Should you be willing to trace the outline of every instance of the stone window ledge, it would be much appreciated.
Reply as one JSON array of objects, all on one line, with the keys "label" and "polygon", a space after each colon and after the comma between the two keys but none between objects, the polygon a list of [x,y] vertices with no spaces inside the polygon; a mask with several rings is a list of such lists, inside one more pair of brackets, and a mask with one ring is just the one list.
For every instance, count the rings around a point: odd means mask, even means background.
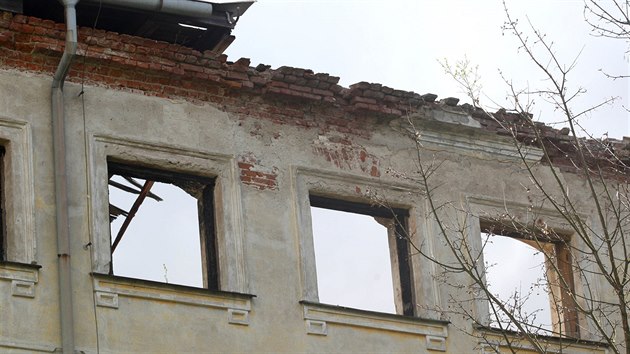
[{"label": "stone window ledge", "polygon": [[40,265],[6,261],[0,261],[0,280],[11,281],[12,296],[31,298],[35,298],[35,285],[38,281]]},{"label": "stone window ledge", "polygon": [[0,352],[7,353],[5,352],[45,353],[56,353],[57,345],[51,343],[35,342],[31,341],[5,337],[0,336]]},{"label": "stone window ledge", "polygon": [[150,301],[170,302],[216,309],[227,310],[228,322],[232,324],[249,325],[249,314],[251,310],[251,300],[255,295],[232,292],[216,291],[200,288],[118,276],[98,273],[92,273],[94,284],[96,306],[118,309],[119,305],[118,297],[129,297],[143,299]]},{"label": "stone window ledge", "polygon": [[350,308],[306,301],[300,301],[303,307],[307,333],[317,335],[327,335],[328,329],[328,323],[376,329],[386,331],[390,331],[406,333],[415,335],[424,336],[426,340],[426,348],[429,350],[442,351],[446,351],[446,339],[448,336],[448,326],[449,322],[445,321],[398,315]]},{"label": "stone window ledge", "polygon": [[[480,342],[481,354],[491,353],[495,353],[499,350],[509,348],[506,344],[505,335],[510,339],[512,348],[517,350],[534,351],[533,347],[528,341],[523,334],[517,331],[507,330],[502,330],[498,328],[483,326],[474,326],[475,331],[474,336],[484,339]],[[547,351],[551,353],[561,352],[582,353],[598,353],[605,354],[609,352],[609,346],[603,342],[595,341],[566,337],[542,335],[533,335],[539,343],[543,343]]]}]

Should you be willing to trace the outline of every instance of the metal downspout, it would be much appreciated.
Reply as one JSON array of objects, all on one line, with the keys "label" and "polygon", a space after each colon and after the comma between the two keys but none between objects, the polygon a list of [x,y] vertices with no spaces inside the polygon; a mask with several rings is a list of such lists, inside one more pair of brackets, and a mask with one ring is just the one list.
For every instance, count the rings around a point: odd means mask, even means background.
[{"label": "metal downspout", "polygon": [[61,335],[63,354],[74,354],[74,327],[71,270],[68,199],[65,130],[64,94],[63,90],[64,82],[77,48],[77,35],[76,12],[75,7],[79,0],[61,0],[65,9],[65,17],[67,30],[65,48],[61,59],[53,78],[51,95],[52,107],[53,151],[54,155],[56,228],[57,232],[58,264],[59,282]]},{"label": "metal downspout", "polygon": [[[74,354],[75,343],[74,339],[73,292],[71,277],[71,265],[70,244],[68,194],[68,176],[66,153],[64,95],[63,88],[65,80],[78,47],[77,31],[76,6],[79,0],[59,0],[64,6],[67,33],[64,52],[53,78],[51,96],[55,187],[55,200],[59,281],[62,352],[66,354]],[[212,12],[212,5],[204,2],[180,0],[101,0],[105,2],[124,7],[155,11],[188,16],[209,16]]]}]

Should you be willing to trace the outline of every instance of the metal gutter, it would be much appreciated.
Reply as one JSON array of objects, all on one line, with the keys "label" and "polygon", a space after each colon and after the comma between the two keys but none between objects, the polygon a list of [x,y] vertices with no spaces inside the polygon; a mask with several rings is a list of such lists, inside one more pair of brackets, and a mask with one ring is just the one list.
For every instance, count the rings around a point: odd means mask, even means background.
[{"label": "metal gutter", "polygon": [[213,6],[211,3],[191,0],[85,0],[85,1],[94,3],[118,7],[157,12],[190,17],[202,18],[211,16],[213,13]]}]

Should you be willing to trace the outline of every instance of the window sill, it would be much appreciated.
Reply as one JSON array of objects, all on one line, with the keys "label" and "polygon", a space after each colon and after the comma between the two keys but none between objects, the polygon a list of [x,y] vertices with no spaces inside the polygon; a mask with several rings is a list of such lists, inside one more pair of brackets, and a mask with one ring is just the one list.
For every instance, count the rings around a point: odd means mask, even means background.
[{"label": "window sill", "polygon": [[[505,336],[509,338],[511,343],[511,347],[518,350],[534,350],[533,346],[529,343],[524,334],[520,332],[511,330],[504,330],[497,328],[485,326],[475,326],[474,329],[480,337],[486,338],[481,344],[482,349],[482,353],[493,353],[502,348],[507,348]],[[570,348],[572,353],[601,353],[603,354],[608,352],[609,345],[603,342],[579,339],[577,338],[532,334],[536,341],[543,343],[545,348],[550,352],[563,352]]]},{"label": "window sill", "polygon": [[211,290],[186,286],[118,276],[98,273],[92,273],[94,284],[96,306],[115,309],[119,309],[119,297],[126,297],[144,299],[149,301],[170,302],[202,307],[227,310],[228,316],[228,322],[232,324],[249,325],[249,314],[251,310],[251,300],[256,295]]},{"label": "window sill", "polygon": [[448,335],[448,326],[449,322],[445,321],[419,318],[357,309],[306,301],[300,301],[303,307],[306,324],[307,333],[317,335],[327,335],[328,329],[328,323],[384,330],[405,333],[422,336],[426,337],[426,348],[429,350],[442,351],[446,351],[446,339]]},{"label": "window sill", "polygon": [[36,264],[32,264],[7,261],[0,261],[0,280],[11,281],[11,290],[13,296],[29,298],[35,298],[35,285],[38,281],[39,270],[41,266]]}]

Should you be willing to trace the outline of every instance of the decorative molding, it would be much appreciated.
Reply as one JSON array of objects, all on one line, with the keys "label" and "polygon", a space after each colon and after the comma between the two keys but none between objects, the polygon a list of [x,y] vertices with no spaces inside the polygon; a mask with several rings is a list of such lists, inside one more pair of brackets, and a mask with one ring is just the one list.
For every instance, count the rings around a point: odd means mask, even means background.
[{"label": "decorative molding", "polygon": [[111,263],[108,204],[107,167],[107,159],[112,158],[130,163],[135,163],[185,173],[191,173],[218,177],[215,190],[217,203],[221,203],[221,214],[217,216],[217,241],[218,247],[221,290],[244,293],[249,291],[244,250],[244,239],[245,229],[243,224],[241,186],[235,157],[227,154],[218,154],[154,142],[140,141],[103,135],[93,135],[89,141],[89,178],[92,220],[91,231],[94,245],[93,270],[98,273],[108,273]]},{"label": "decorative molding", "polygon": [[[518,351],[536,352],[536,350],[522,335],[509,332],[500,335],[501,330],[493,330],[487,331],[479,330],[478,335],[483,336],[485,342],[480,342],[479,346],[481,354],[501,352],[501,348],[512,349]],[[586,354],[609,354],[608,346],[605,343],[582,341],[577,342],[573,339],[557,337],[547,337],[537,339],[544,347],[546,353],[560,354],[561,353]],[[510,340],[509,347],[506,342],[504,335],[507,335]]]},{"label": "decorative molding", "polygon": [[38,265],[24,264],[13,262],[0,262],[0,279],[15,280],[34,283],[38,282],[39,269],[42,268]]},{"label": "decorative molding", "polygon": [[[333,195],[337,198],[343,198],[373,202],[364,194],[366,186],[380,192],[385,191],[389,201],[395,202],[397,206],[405,205],[409,206],[414,205],[411,191],[418,189],[412,185],[387,181],[380,178],[362,176],[344,172],[314,169],[314,168],[292,165],[290,169],[291,188],[295,215],[294,223],[296,237],[300,247],[300,268],[302,283],[302,298],[308,301],[319,302],[317,287],[315,257],[313,241],[309,196],[312,192]],[[356,187],[363,188],[359,193]]]},{"label": "decorative molding", "polygon": [[93,273],[93,278],[96,302],[98,306],[119,309],[119,297],[143,299],[149,301],[169,302],[202,307],[226,310],[229,324],[249,325],[249,313],[251,309],[251,299],[255,295],[228,292],[212,291],[205,289],[172,284]]},{"label": "decorative molding", "polygon": [[242,310],[238,309],[228,308],[228,323],[232,324],[245,325],[249,325],[249,311]]},{"label": "decorative molding", "polygon": [[[429,237],[430,233],[423,232],[426,227],[425,223],[426,207],[421,201],[423,193],[417,185],[383,178],[361,176],[346,172],[323,170],[308,167],[292,165],[290,169],[291,190],[293,202],[294,222],[294,230],[296,241],[299,246],[300,268],[302,291],[302,300],[319,303],[312,224],[309,198],[311,194],[344,200],[360,202],[371,204],[374,200],[371,195],[364,193],[370,190],[385,198],[388,204],[396,208],[409,209],[409,230],[415,244],[430,245],[425,247],[432,247]],[[411,257],[411,263],[413,282],[413,294],[422,300],[422,305],[417,308],[439,309],[440,302],[436,277],[434,277],[436,267],[431,261],[423,257]],[[426,318],[435,315],[440,316],[435,312],[420,310],[416,313]],[[433,253],[433,249],[424,251]]]},{"label": "decorative molding", "polygon": [[[53,344],[40,343],[18,340],[11,338],[0,337],[0,348],[5,348],[16,349],[20,351],[25,351],[33,353],[38,353],[36,352],[45,353],[55,353],[57,349],[57,346]],[[1,353],[5,351],[0,350]]]},{"label": "decorative molding", "polygon": [[427,148],[435,147],[441,149],[449,149],[465,155],[482,156],[487,156],[495,159],[500,158],[522,160],[527,163],[532,163],[539,162],[544,155],[543,150],[530,146],[523,146],[521,153],[524,155],[521,157],[518,150],[514,145],[513,141],[503,141],[497,138],[495,134],[488,136],[482,133],[466,134],[443,131],[438,132],[423,128],[420,132],[420,142]]},{"label": "decorative molding", "polygon": [[375,312],[348,308],[324,304],[319,304],[302,301],[305,322],[306,321],[311,321],[311,325],[307,322],[307,334],[309,329],[316,330],[312,324],[324,323],[323,329],[327,334],[328,328],[327,324],[330,323],[398,332],[431,337],[432,346],[441,339],[445,340],[448,336],[448,322],[442,321],[422,319],[415,317],[407,317],[399,315]]},{"label": "decorative molding", "polygon": [[[569,221],[558,211],[552,208],[531,206],[530,204],[506,199],[493,198],[476,195],[468,195],[463,197],[467,214],[467,222],[468,226],[467,235],[473,254],[483,255],[483,247],[481,239],[481,221],[488,221],[492,223],[496,220],[500,221],[505,216],[525,225],[533,225],[541,220],[548,227],[565,236],[570,243],[572,249],[584,249],[583,240],[575,235],[575,230]],[[589,271],[594,265],[590,262],[577,259],[573,262],[582,262],[578,268],[586,270],[579,275],[573,274],[576,294],[589,293],[594,301],[600,301],[599,297],[602,293],[600,284],[595,277],[596,271]],[[473,308],[478,323],[490,326],[489,304],[487,299],[480,299],[474,303]],[[588,230],[594,230],[592,223],[592,218],[583,212],[578,211],[570,217],[576,217],[586,224]],[[484,262],[480,261],[476,263],[481,273],[485,273]],[[584,328],[590,326],[586,320],[580,317],[579,321]],[[581,284],[589,284],[588,289]]]},{"label": "decorative molding", "polygon": [[480,350],[481,354],[491,354],[500,353],[499,348],[499,346],[495,345],[491,345],[486,343],[482,343],[481,345],[480,343]]},{"label": "decorative molding", "polygon": [[7,258],[11,261],[26,263],[35,263],[37,253],[35,229],[35,193],[33,165],[33,152],[32,129],[29,123],[8,118],[0,117],[0,142],[5,148],[5,161],[4,182],[6,218],[4,218],[7,238],[6,245]]},{"label": "decorative molding", "polygon": [[346,184],[367,186],[375,188],[382,188],[394,191],[403,192],[418,191],[419,189],[418,184],[400,182],[396,180],[386,179],[382,177],[368,177],[364,175],[355,174],[347,172],[330,170],[325,170],[301,166],[291,166],[291,171],[293,176],[297,176],[301,175],[324,179],[328,181],[333,180],[337,182]]},{"label": "decorative molding", "polygon": [[11,286],[13,296],[32,298],[36,297],[35,296],[35,283],[33,282],[21,281],[17,280],[13,280]]},{"label": "decorative molding", "polygon": [[132,139],[117,137],[106,135],[94,135],[93,138],[94,142],[103,143],[107,144],[108,143],[128,148],[159,152],[184,156],[221,161],[226,162],[230,162],[234,159],[232,155],[206,152],[175,145],[168,145],[158,142],[154,142],[140,141]]},{"label": "decorative molding", "polygon": [[95,299],[97,306],[106,307],[111,308],[118,309],[119,305],[118,300],[118,294],[114,293],[105,292],[99,291],[95,291]]},{"label": "decorative molding", "polygon": [[[544,207],[537,207],[533,208],[528,204],[520,202],[509,201],[504,199],[499,199],[476,195],[467,195],[465,198],[470,211],[480,214],[480,210],[483,210],[487,215],[491,211],[501,210],[501,214],[507,210],[512,209],[518,211],[528,211],[533,214],[546,217],[554,221],[554,223],[559,225],[566,224],[566,221],[562,222],[564,219],[558,211],[552,208]],[[588,219],[588,214],[578,211],[577,215],[584,221]],[[473,206],[478,206],[481,208],[473,208]],[[492,210],[488,210],[487,208],[492,208]]]},{"label": "decorative molding", "polygon": [[325,336],[328,334],[327,329],[327,323],[324,321],[311,320],[307,320],[305,321],[306,325],[306,330],[307,334],[321,335]]},{"label": "decorative molding", "polygon": [[[481,124],[476,120],[468,113],[460,110],[452,109],[448,109],[446,105],[435,109],[430,109],[428,113],[432,118],[443,123],[456,124],[474,128],[482,128]],[[423,119],[421,115],[413,115],[412,113],[411,117]]]},{"label": "decorative molding", "polygon": [[428,336],[425,337],[426,342],[426,346],[427,350],[446,352],[446,338],[444,337]]},{"label": "decorative molding", "polygon": [[13,296],[31,298],[35,298],[35,285],[38,281],[39,270],[40,266],[36,265],[16,263],[14,262],[0,262],[0,280],[6,280],[11,281],[11,292]]}]

